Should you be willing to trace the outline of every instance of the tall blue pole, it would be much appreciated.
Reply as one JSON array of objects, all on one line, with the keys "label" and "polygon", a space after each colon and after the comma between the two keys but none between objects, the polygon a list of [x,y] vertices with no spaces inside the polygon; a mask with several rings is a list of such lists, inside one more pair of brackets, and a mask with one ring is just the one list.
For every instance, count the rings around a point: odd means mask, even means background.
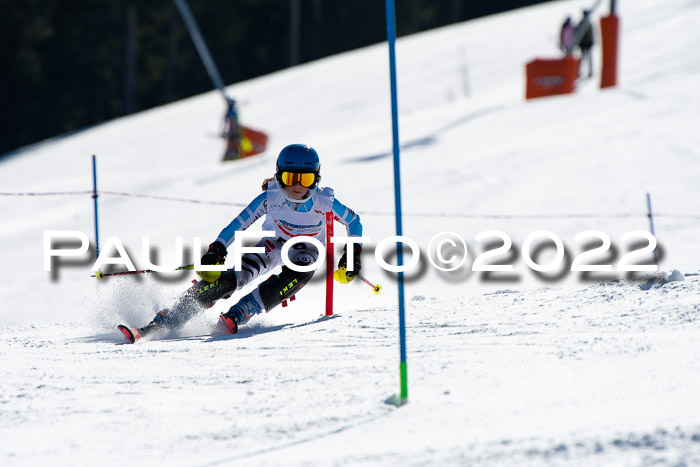
[{"label": "tall blue pole", "polygon": [[92,195],[94,202],[94,222],[95,238],[95,242],[96,258],[99,257],[99,244],[98,221],[98,204],[97,200],[98,196],[97,187],[96,162],[96,157],[94,154],[92,157],[93,179],[93,195]]},{"label": "tall blue pole", "polygon": [[[648,215],[650,225],[650,229],[651,235],[655,237],[655,231],[654,227],[653,214],[651,202],[650,193],[646,193],[646,198],[647,196]],[[654,248],[653,253],[655,264],[658,269],[658,261],[657,252]]]},{"label": "tall blue pole", "polygon": [[[395,201],[396,221],[396,236],[403,236],[402,223],[400,164],[400,153],[398,119],[397,87],[396,72],[395,41],[396,36],[395,27],[395,11],[394,0],[385,0],[386,10],[387,34],[389,49],[390,73],[392,124],[393,158],[394,162]],[[397,402],[401,405],[407,402],[408,397],[407,376],[406,338],[405,327],[404,284],[404,274],[401,270],[398,274],[399,327],[400,347],[400,400]],[[403,264],[403,244],[399,242],[397,246],[397,264],[400,268]]]}]

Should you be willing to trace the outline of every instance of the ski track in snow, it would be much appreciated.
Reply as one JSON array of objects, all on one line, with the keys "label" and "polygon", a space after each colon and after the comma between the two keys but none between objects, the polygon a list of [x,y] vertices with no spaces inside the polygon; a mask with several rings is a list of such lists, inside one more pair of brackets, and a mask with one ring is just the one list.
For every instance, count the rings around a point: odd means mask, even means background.
[{"label": "ski track in snow", "polygon": [[[11,465],[50,464],[52,459],[95,459],[104,464],[119,464],[125,449],[138,454],[139,463],[179,465],[273,465],[286,462],[316,465],[387,464],[415,465],[564,462],[646,464],[654,463],[689,464],[700,462],[700,426],[691,407],[696,397],[700,348],[697,338],[699,276],[691,275],[681,282],[656,281],[650,289],[641,282],[618,281],[593,285],[573,291],[545,288],[526,293],[505,290],[474,297],[447,300],[414,296],[407,319],[411,402],[401,409],[381,403],[395,385],[396,309],[361,309],[303,322],[287,322],[284,309],[256,318],[236,336],[184,335],[127,345],[113,328],[91,328],[79,325],[0,327],[6,374],[0,385],[2,456]],[[656,416],[651,420],[637,415],[650,409]],[[42,440],[29,445],[21,441],[31,438]],[[654,381],[662,373],[666,381]]]}]

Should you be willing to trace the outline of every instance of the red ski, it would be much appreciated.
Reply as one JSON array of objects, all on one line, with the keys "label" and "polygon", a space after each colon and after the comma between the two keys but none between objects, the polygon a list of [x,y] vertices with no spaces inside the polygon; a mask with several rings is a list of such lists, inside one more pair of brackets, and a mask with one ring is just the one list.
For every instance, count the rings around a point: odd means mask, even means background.
[{"label": "red ski", "polygon": [[238,330],[238,326],[234,319],[223,314],[219,316],[218,327],[219,331],[223,334],[236,334]]},{"label": "red ski", "polygon": [[123,334],[127,341],[132,344],[142,338],[142,335],[138,328],[131,328],[124,325],[119,325],[118,328]]}]

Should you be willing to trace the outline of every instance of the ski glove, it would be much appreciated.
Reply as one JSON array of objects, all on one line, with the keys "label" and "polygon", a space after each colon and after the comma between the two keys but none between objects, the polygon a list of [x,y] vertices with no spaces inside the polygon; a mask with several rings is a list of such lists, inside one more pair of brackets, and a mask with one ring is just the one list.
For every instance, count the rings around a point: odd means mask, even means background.
[{"label": "ski glove", "polygon": [[347,270],[347,243],[344,247],[344,251],[339,261],[338,266],[341,269],[345,270],[345,273],[347,281],[348,282],[352,281],[359,273],[361,269],[361,256],[362,246],[358,244],[353,244],[353,271]]},{"label": "ski glove", "polygon": [[226,247],[219,241],[216,241],[209,245],[208,251],[202,256],[201,263],[203,265],[219,265],[224,264],[227,253]]}]

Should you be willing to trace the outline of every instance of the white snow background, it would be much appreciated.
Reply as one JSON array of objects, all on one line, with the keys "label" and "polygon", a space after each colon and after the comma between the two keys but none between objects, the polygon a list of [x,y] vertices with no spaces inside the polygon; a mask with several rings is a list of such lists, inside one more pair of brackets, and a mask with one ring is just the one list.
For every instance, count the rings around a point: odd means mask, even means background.
[{"label": "white snow background", "polygon": [[[117,235],[139,268],[143,266],[142,237],[149,237],[162,262],[173,261],[175,237],[182,236],[188,248],[196,235],[209,244],[241,207],[123,196],[111,192],[246,204],[259,193],[261,180],[273,173],[276,154],[287,144],[300,141],[316,147],[322,159],[323,185],[334,187],[338,199],[358,212],[371,240],[363,255],[363,274],[384,287],[380,296],[358,281],[336,288],[335,316],[323,319],[323,271],[288,306],[254,318],[235,336],[212,336],[211,327],[242,293],[216,305],[169,338],[124,345],[116,324],[142,325],[190,284],[194,273],[116,277],[97,282],[91,275],[92,258],[60,263],[54,274],[43,271],[44,230],[78,230],[94,237],[91,195],[0,196],[0,359],[0,463],[4,465],[506,465],[691,465],[700,463],[700,342],[698,334],[700,279],[700,2],[687,0],[618,1],[621,20],[619,87],[599,90],[600,48],[595,48],[596,77],[580,84],[577,94],[525,102],[525,63],[536,57],[555,57],[559,24],[568,13],[577,18],[590,1],[558,1],[400,38],[397,48],[404,219],[404,234],[419,243],[423,254],[419,271],[406,274],[409,403],[399,409],[383,402],[399,389],[397,283],[373,260],[373,244],[395,232],[387,44],[379,44],[230,86],[229,92],[243,101],[242,121],[271,135],[269,150],[259,157],[222,164],[223,141],[216,138],[225,108],[219,94],[211,92],[24,148],[0,160],[0,193],[91,191],[91,154],[97,154],[101,243]],[[572,237],[591,228],[609,235],[617,253],[597,258],[613,266],[632,246],[619,238],[626,232],[649,229],[645,194],[651,193],[662,256],[659,276],[558,272],[538,276],[519,255],[526,236],[541,229],[557,233],[573,257],[585,248]],[[457,272],[439,273],[426,259],[429,240],[443,230],[459,233],[469,244],[469,260]],[[512,254],[498,258],[516,266],[511,274],[469,272],[475,257],[487,246],[473,237],[490,229],[506,232],[513,240]],[[546,264],[553,255],[550,247],[537,260]]]}]

